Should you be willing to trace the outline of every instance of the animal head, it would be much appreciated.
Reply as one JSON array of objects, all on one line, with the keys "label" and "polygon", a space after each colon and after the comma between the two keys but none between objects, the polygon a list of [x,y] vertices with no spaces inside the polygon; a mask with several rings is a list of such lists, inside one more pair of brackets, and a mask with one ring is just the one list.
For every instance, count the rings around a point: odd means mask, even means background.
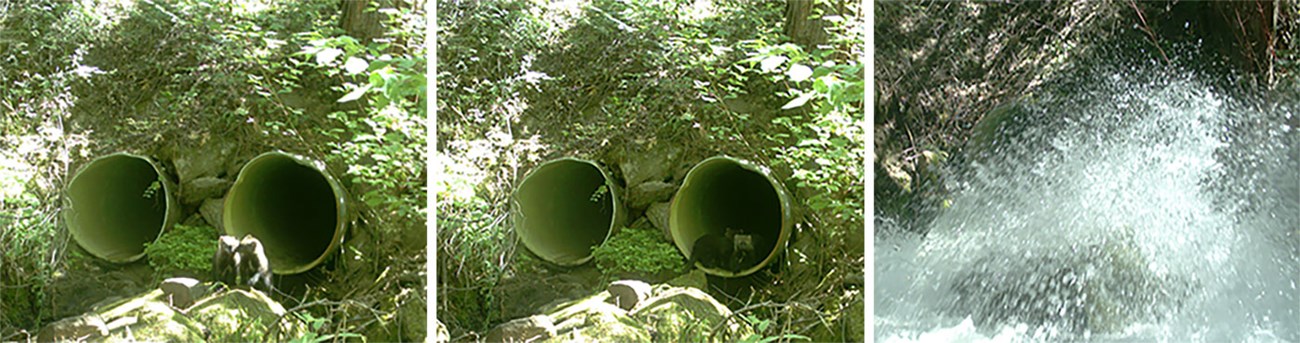
[{"label": "animal head", "polygon": [[250,234],[245,236],[238,242],[239,251],[244,252],[257,252],[258,254],[262,254],[264,249],[262,243],[255,237]]},{"label": "animal head", "polygon": [[234,237],[226,235],[219,236],[218,245],[219,243],[218,249],[225,251],[232,251],[240,245],[240,241]]}]

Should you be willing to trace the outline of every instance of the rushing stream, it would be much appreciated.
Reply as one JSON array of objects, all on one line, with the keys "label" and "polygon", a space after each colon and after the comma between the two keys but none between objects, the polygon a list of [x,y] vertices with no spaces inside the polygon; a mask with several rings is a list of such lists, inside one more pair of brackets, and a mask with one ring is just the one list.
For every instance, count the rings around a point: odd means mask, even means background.
[{"label": "rushing stream", "polygon": [[990,143],[990,147],[953,165],[948,205],[921,229],[898,229],[898,218],[876,218],[877,231],[913,231],[927,234],[878,236],[875,246],[875,341],[1119,341],[1300,342],[1300,150],[1297,146],[1297,107],[1248,92],[1215,85],[1233,83],[1169,67],[1146,66],[1098,71],[1050,87],[1018,104],[1011,126]]}]

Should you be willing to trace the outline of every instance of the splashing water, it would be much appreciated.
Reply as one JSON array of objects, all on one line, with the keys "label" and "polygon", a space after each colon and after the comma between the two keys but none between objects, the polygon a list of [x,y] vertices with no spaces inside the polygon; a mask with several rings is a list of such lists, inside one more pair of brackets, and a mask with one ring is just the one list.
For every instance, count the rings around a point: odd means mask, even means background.
[{"label": "splashing water", "polygon": [[[1156,68],[1098,72],[1085,81],[1053,88],[1049,93],[1026,101],[1013,126],[978,157],[969,159],[961,176],[953,177],[951,207],[941,210],[922,236],[897,236],[878,240],[875,247],[876,289],[875,320],[877,341],[1028,341],[1051,340],[1122,341],[1300,341],[1300,165],[1294,107],[1217,89],[1186,72]],[[879,218],[876,230],[897,226],[893,218]]]}]

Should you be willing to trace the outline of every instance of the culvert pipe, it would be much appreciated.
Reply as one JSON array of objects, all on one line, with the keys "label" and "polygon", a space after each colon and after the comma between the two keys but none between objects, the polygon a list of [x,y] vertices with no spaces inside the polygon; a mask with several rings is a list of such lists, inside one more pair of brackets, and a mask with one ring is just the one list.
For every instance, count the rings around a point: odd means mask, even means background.
[{"label": "culvert pipe", "polygon": [[179,220],[180,208],[173,193],[177,190],[176,184],[167,176],[159,165],[148,157],[126,153],[115,153],[94,159],[75,173],[66,189],[64,217],[67,226],[74,240],[93,256],[115,263],[133,262],[144,256],[144,244],[156,241],[164,231]]},{"label": "culvert pipe", "polygon": [[222,220],[225,233],[239,238],[250,233],[262,242],[273,272],[279,274],[297,274],[311,269],[323,262],[341,244],[348,221],[348,196],[337,180],[328,173],[322,162],[296,155],[277,151],[264,153],[250,160],[243,166],[225,198]]},{"label": "culvert pipe", "polygon": [[512,196],[513,218],[515,232],[526,248],[543,260],[562,266],[571,266],[585,263],[591,259],[593,248],[604,243],[618,227],[624,224],[626,215],[620,199],[622,188],[611,179],[606,171],[594,162],[573,158],[561,158],[546,162],[534,169],[520,182]]},{"label": "culvert pipe", "polygon": [[[696,266],[709,274],[726,277],[740,277],[754,273],[775,260],[783,251],[790,234],[793,223],[790,197],[768,168],[740,159],[723,156],[707,158],[695,165],[688,173],[670,205],[669,226],[674,243],[685,256],[694,256],[694,243],[705,234],[723,235],[734,241],[734,236],[742,235],[748,237],[752,245],[752,252],[737,258],[732,268],[707,267],[697,261]],[[721,247],[702,245],[702,248],[721,249]]]}]

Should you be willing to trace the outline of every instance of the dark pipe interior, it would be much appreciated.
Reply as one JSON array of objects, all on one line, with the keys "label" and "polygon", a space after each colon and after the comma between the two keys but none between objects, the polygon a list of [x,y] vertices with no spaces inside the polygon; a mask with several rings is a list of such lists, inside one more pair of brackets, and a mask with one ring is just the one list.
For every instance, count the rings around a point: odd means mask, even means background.
[{"label": "dark pipe interior", "polygon": [[558,160],[546,164],[533,171],[520,186],[516,194],[524,224],[520,226],[518,232],[527,247],[541,258],[563,265],[580,263],[590,256],[593,247],[602,243],[608,237],[615,214],[616,203],[612,197],[614,190],[607,189],[603,192],[598,192],[599,187],[606,185],[606,179],[600,170],[591,164],[574,160]]},{"label": "dark pipe interior", "polygon": [[231,199],[227,200],[229,214],[225,223],[227,232],[238,237],[251,233],[262,241],[273,268],[278,272],[295,269],[313,263],[329,249],[337,227],[338,210],[335,195],[329,183],[321,172],[289,157],[277,155],[266,155],[250,162],[241,172],[239,180],[230,193]]},{"label": "dark pipe interior", "polygon": [[688,242],[693,242],[694,238],[709,233],[724,234],[728,227],[753,236],[754,252],[744,259],[740,270],[748,269],[760,263],[774,251],[782,228],[782,211],[779,195],[768,179],[758,172],[744,168],[738,164],[720,160],[714,160],[696,167],[689,177],[688,183],[677,195],[682,203],[673,205],[673,211],[681,211],[674,223],[681,226],[679,230],[683,232]]},{"label": "dark pipe interior", "polygon": [[136,258],[143,253],[144,245],[157,239],[162,231],[167,212],[167,192],[156,169],[145,159],[124,155],[111,155],[92,162],[75,176],[68,189],[73,214],[68,225],[79,244],[93,255],[115,262],[125,262]]}]

